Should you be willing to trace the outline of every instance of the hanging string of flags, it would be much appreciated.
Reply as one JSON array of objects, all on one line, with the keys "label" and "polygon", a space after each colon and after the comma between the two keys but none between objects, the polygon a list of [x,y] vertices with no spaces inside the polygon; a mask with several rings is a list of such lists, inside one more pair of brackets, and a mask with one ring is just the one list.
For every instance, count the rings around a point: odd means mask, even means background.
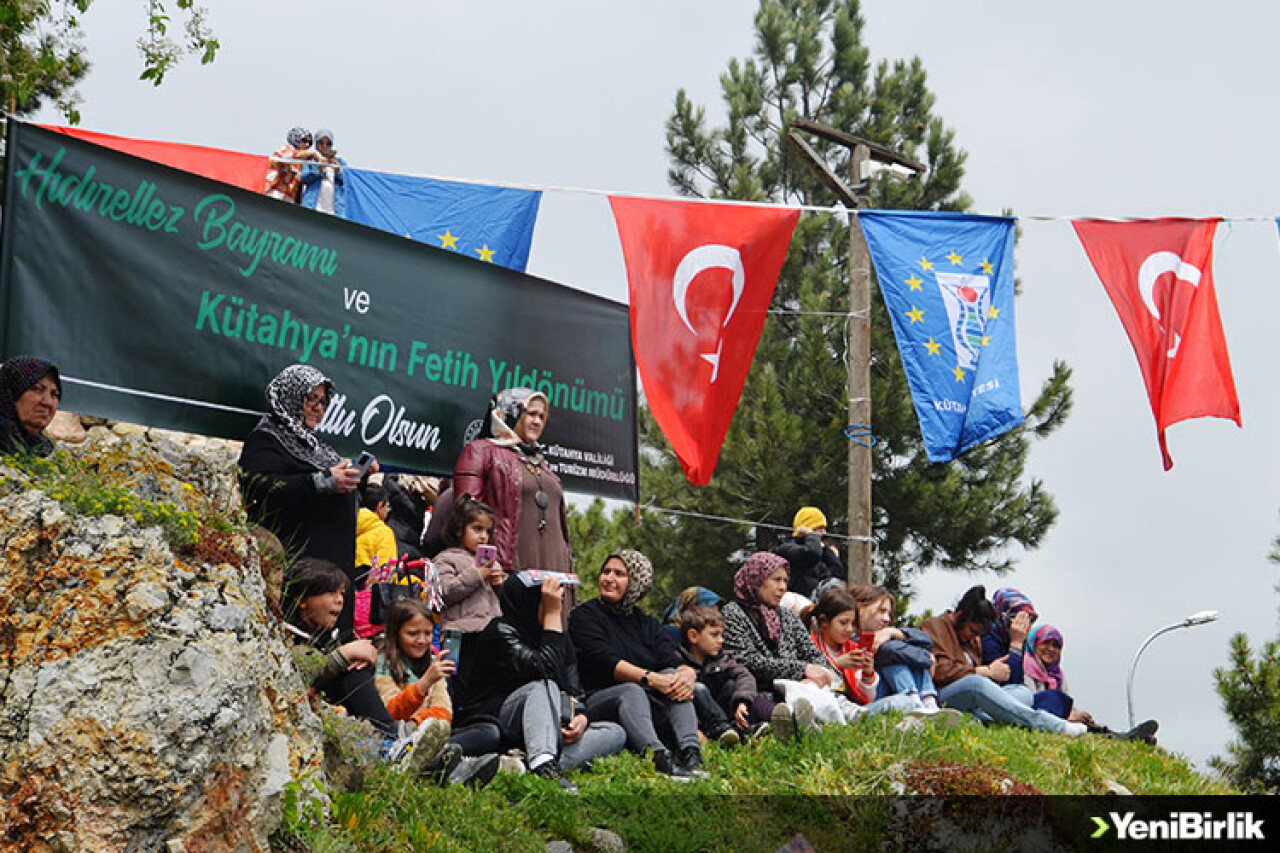
[{"label": "hanging string of flags", "polygon": [[[522,272],[528,255],[542,190],[607,195],[617,225],[628,275],[632,346],[650,408],[693,485],[708,483],[749,370],[781,267],[801,211],[849,216],[847,208],[715,200],[701,201],[580,189],[458,181],[345,169],[345,218]],[[1023,423],[1016,351],[1013,257],[1016,217],[937,212],[857,210],[907,375],[929,459],[944,462]],[[1242,423],[1213,284],[1213,238],[1219,221],[1271,221],[1254,217],[1142,220],[1030,215],[1021,220],[1071,222],[1131,341],[1146,385],[1165,470],[1173,465],[1164,434],[1171,424],[1210,415]],[[260,193],[268,164],[265,155],[113,136],[75,128],[48,128]]]}]

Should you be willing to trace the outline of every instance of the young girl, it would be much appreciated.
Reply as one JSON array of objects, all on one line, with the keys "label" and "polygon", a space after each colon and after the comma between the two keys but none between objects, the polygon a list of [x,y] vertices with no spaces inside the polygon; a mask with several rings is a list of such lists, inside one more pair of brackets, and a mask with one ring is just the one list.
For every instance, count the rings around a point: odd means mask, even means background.
[{"label": "young girl", "polygon": [[408,773],[426,775],[441,784],[464,784],[475,786],[487,784],[496,773],[498,762],[496,755],[464,760],[461,746],[447,742],[451,733],[452,706],[445,679],[455,673],[457,664],[442,653],[433,657],[431,643],[434,626],[431,610],[420,598],[397,599],[390,608],[378,658],[375,680],[391,718],[418,724],[409,740]]},{"label": "young girl", "polygon": [[841,682],[837,687],[840,693],[858,705],[867,705],[874,700],[879,682],[874,666],[873,655],[860,647],[856,636],[858,632],[858,607],[846,588],[834,587],[823,592],[816,603],[805,609],[803,616],[810,629],[812,639],[824,658],[828,667],[841,675]]},{"label": "young girl", "polygon": [[858,632],[872,632],[875,636],[872,649],[881,679],[877,694],[880,698],[896,695],[907,696],[907,705],[931,713],[938,712],[937,691],[930,674],[933,661],[931,650],[933,644],[928,634],[914,628],[900,629],[893,626],[893,600],[889,593],[881,587],[863,584],[851,588],[850,593],[858,605]]},{"label": "young girl", "polygon": [[489,507],[468,495],[463,495],[454,504],[444,535],[445,542],[449,547],[436,556],[434,561],[440,580],[445,609],[442,615],[442,628],[451,628],[467,633],[475,633],[483,630],[491,620],[502,614],[496,590],[505,581],[505,573],[495,557],[477,563],[476,556],[479,546],[490,543],[495,523],[495,515]]},{"label": "young girl", "polygon": [[347,576],[337,565],[321,559],[306,556],[295,563],[286,581],[284,614],[296,644],[307,646],[325,655],[312,679],[311,687],[332,703],[341,705],[350,715],[367,719],[388,738],[394,738],[398,732],[374,684],[372,670],[377,658],[377,651],[370,641],[341,636],[336,626],[343,607]]}]

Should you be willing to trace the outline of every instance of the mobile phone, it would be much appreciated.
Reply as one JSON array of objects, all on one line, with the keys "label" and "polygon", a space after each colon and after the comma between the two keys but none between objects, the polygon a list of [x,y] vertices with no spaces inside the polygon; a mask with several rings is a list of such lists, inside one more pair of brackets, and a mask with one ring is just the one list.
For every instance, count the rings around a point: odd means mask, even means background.
[{"label": "mobile phone", "polygon": [[363,478],[372,464],[375,460],[375,456],[365,449],[355,461],[353,465],[359,472],[361,478]]},{"label": "mobile phone", "polygon": [[860,633],[859,647],[869,652],[873,651],[875,636],[875,632],[864,632],[866,631]]},{"label": "mobile phone", "polygon": [[477,545],[476,560],[476,564],[482,566],[492,564],[497,558],[497,550],[496,546],[485,544]]},{"label": "mobile phone", "polygon": [[444,630],[442,638],[443,650],[448,653],[450,659],[457,663],[459,662],[462,638],[462,631],[452,628]]}]

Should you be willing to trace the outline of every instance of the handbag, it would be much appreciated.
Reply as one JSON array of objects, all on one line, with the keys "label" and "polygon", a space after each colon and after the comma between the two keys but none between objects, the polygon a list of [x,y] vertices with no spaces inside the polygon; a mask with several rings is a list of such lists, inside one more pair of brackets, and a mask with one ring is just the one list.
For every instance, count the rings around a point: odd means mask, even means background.
[{"label": "handbag", "polygon": [[376,625],[384,625],[391,606],[397,600],[404,598],[422,598],[423,586],[418,579],[409,574],[403,566],[398,566],[393,574],[386,580],[370,584],[370,592],[369,623]]}]

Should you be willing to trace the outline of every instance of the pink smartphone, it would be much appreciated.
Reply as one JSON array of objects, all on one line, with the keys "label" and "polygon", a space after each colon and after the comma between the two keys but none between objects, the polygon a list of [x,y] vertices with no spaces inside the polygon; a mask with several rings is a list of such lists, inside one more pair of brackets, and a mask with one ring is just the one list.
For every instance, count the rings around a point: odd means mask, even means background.
[{"label": "pink smartphone", "polygon": [[496,546],[485,544],[477,545],[476,560],[476,565],[483,566],[493,563],[497,558],[497,551]]}]

